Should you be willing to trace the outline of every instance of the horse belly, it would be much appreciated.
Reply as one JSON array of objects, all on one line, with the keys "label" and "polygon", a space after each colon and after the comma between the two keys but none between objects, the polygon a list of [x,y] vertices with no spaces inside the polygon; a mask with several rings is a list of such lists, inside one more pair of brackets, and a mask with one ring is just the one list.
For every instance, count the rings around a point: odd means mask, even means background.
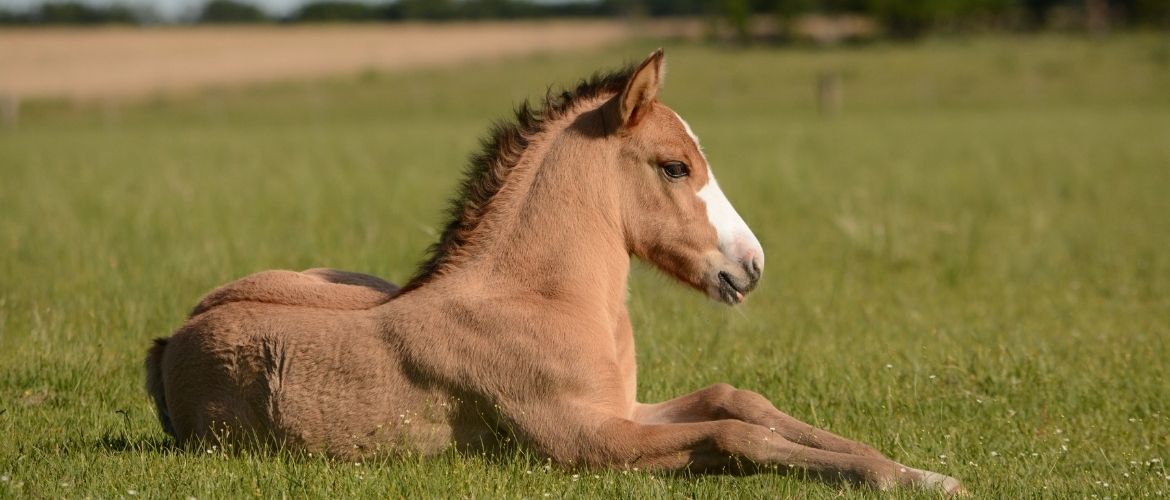
[{"label": "horse belly", "polygon": [[253,304],[227,305],[196,318],[173,337],[166,356],[174,360],[173,369],[164,374],[168,404],[180,443],[188,436],[223,442],[225,437],[236,436],[230,443],[265,443],[345,458],[412,453],[431,454],[446,448],[451,442],[448,405],[442,392],[413,385],[405,375],[398,358],[380,338],[373,322],[360,313]]}]

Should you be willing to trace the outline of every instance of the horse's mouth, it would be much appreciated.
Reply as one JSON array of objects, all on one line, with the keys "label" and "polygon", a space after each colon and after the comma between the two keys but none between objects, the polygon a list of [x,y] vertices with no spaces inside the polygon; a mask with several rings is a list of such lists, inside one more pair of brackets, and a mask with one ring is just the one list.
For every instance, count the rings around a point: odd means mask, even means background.
[{"label": "horse's mouth", "polygon": [[735,305],[743,302],[747,290],[741,290],[734,282],[730,275],[724,271],[718,272],[718,288],[720,299],[730,305]]}]

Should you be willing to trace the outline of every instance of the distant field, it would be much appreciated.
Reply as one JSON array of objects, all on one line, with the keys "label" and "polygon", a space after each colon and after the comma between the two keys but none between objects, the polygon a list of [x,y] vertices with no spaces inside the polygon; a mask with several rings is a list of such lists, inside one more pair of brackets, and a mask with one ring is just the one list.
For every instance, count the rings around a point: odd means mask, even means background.
[{"label": "distant field", "polygon": [[[739,309],[721,307],[639,265],[633,274],[630,306],[638,343],[641,398],[656,401],[720,381],[759,391],[798,417],[874,445],[902,462],[960,477],[977,498],[1164,498],[1170,494],[1170,137],[1170,40],[1150,35],[1118,35],[1095,41],[1069,37],[974,38],[821,50],[732,49],[669,43],[665,101],[685,116],[701,137],[725,191],[765,245],[768,268],[760,289]],[[930,498],[907,490],[887,495],[768,474],[742,478],[559,470],[521,452],[501,458],[449,456],[354,464],[298,456],[226,455],[220,450],[181,452],[171,448],[142,389],[141,361],[150,338],[168,334],[205,290],[260,269],[328,266],[370,272],[401,283],[435,238],[443,206],[479,136],[519,100],[648,52],[655,44],[625,44],[610,48],[360,76],[198,92],[115,107],[31,101],[16,128],[0,129],[0,497],[305,497],[561,497]],[[818,115],[813,87],[824,71],[842,75],[843,107],[837,116]]]},{"label": "distant field", "polygon": [[424,68],[485,59],[601,47],[639,34],[694,32],[693,23],[679,22],[634,25],[620,21],[580,21],[542,22],[484,22],[478,23],[192,27],[59,29],[0,29],[0,97],[63,97],[79,99],[120,98],[231,85],[281,81],[293,78],[311,78],[373,70]]}]

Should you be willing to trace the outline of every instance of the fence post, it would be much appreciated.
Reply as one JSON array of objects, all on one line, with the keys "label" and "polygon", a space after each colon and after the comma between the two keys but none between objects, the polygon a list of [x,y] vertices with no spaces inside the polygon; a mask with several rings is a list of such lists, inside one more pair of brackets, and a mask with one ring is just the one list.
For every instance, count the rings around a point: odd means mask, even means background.
[{"label": "fence post", "polygon": [[823,71],[818,76],[816,86],[818,104],[818,108],[822,115],[834,115],[840,112],[842,107],[843,95],[842,81],[840,73],[836,71]]},{"label": "fence post", "polygon": [[15,128],[19,120],[20,102],[20,98],[14,94],[5,94],[0,97],[0,125],[4,128]]}]

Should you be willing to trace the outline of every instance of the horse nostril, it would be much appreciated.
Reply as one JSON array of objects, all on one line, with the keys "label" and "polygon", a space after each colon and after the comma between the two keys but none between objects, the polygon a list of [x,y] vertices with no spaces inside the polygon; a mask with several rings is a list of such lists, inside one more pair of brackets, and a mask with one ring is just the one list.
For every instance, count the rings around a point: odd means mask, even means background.
[{"label": "horse nostril", "polygon": [[762,270],[757,260],[755,259],[751,259],[747,262],[743,262],[743,266],[750,281],[749,288],[754,288],[762,276]]}]

